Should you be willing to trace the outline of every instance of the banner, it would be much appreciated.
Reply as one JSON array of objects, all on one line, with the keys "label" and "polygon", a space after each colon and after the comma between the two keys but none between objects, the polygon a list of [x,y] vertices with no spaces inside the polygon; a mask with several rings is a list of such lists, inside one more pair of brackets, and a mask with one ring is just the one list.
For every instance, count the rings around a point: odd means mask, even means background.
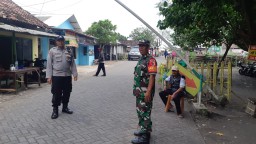
[{"label": "banner", "polygon": [[[186,84],[185,88],[187,92],[193,96],[197,96],[195,95],[199,92],[200,88],[200,79],[199,79],[188,70],[179,64],[175,63],[176,66],[178,66],[180,74],[186,77]],[[171,75],[172,71],[170,70],[167,74],[167,76]]]},{"label": "banner", "polygon": [[256,61],[256,45],[252,45],[249,47],[248,54],[248,60],[252,60]]}]

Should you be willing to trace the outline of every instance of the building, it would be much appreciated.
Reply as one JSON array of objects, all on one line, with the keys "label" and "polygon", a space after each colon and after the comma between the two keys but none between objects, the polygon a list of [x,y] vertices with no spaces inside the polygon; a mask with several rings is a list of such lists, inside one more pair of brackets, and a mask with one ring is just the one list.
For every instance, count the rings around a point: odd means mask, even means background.
[{"label": "building", "polygon": [[[69,47],[73,50],[74,58],[75,56],[75,61],[77,65],[92,65],[95,58],[94,55],[94,46],[96,42],[97,38],[82,33],[82,30],[75,16],[74,15],[70,15],[66,16],[60,15],[62,16],[51,16],[37,17],[45,23],[50,26],[53,32],[54,33],[58,35],[63,35],[65,38],[66,42],[66,46]],[[44,49],[43,52],[44,58],[47,54],[49,49]]]},{"label": "building", "polygon": [[23,65],[27,61],[31,61],[35,59],[40,57],[41,49],[45,49],[49,48],[50,43],[50,39],[54,39],[57,35],[50,33],[50,27],[26,11],[10,0],[0,0],[0,7],[1,8],[0,15],[0,44],[1,42],[0,49],[0,67],[5,69],[9,69],[10,64],[14,64],[15,60],[19,62],[19,65]]}]

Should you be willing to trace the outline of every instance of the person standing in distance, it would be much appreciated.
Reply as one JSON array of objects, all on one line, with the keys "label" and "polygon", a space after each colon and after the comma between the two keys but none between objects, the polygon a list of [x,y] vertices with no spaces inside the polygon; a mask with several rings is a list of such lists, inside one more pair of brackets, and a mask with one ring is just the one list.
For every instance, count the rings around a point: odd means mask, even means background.
[{"label": "person standing in distance", "polygon": [[105,61],[104,55],[102,51],[102,48],[98,48],[99,52],[98,62],[98,66],[96,74],[93,76],[98,76],[98,75],[100,72],[102,68],[103,74],[102,76],[106,76],[106,73],[104,63],[104,59]]},{"label": "person standing in distance", "polygon": [[47,67],[46,74],[47,82],[52,85],[51,89],[52,95],[53,93],[52,100],[53,111],[51,116],[52,120],[58,118],[58,106],[60,106],[62,101],[62,111],[63,113],[72,114],[73,112],[68,107],[70,96],[72,89],[72,79],[71,75],[73,75],[74,79],[74,81],[77,81],[78,75],[76,66],[72,52],[70,48],[65,47],[65,40],[63,36],[58,36],[56,39],[56,47],[51,48],[48,54],[47,61]]},{"label": "person standing in distance", "polygon": [[157,63],[155,59],[149,54],[150,42],[147,40],[143,40],[139,42],[139,50],[142,56],[139,60],[135,68],[134,74],[134,78],[133,95],[136,96],[136,108],[139,121],[138,125],[140,128],[139,130],[134,132],[134,135],[137,136],[136,138],[131,141],[131,143],[136,144],[140,144],[149,143],[150,139],[150,133],[152,130],[151,112],[153,103],[153,99],[155,91],[155,77],[157,73]]}]

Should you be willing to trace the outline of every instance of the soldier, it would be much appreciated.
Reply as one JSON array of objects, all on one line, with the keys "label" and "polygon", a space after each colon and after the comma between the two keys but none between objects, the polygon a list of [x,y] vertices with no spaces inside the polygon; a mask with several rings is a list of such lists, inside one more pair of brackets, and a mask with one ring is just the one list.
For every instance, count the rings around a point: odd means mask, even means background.
[{"label": "soldier", "polygon": [[65,40],[63,36],[58,36],[56,39],[56,43],[57,47],[54,47],[49,51],[47,61],[47,69],[46,74],[47,82],[52,85],[51,91],[53,95],[52,100],[53,112],[51,116],[52,120],[58,118],[58,105],[59,107],[62,101],[63,106],[62,111],[63,113],[72,114],[73,112],[68,108],[68,104],[70,97],[70,96],[72,89],[72,79],[71,75],[73,75],[74,79],[74,81],[77,81],[78,74],[77,71],[76,64],[75,64],[73,55],[70,49],[70,48],[65,47],[65,43],[64,45]]},{"label": "soldier", "polygon": [[131,141],[134,144],[140,144],[149,143],[150,139],[150,133],[152,130],[151,112],[152,108],[153,98],[155,91],[155,77],[157,73],[157,63],[155,59],[150,55],[149,54],[150,42],[146,40],[144,40],[139,42],[139,50],[142,56],[139,60],[135,68],[134,74],[134,78],[133,95],[136,96],[136,108],[139,121],[138,126],[141,128],[133,133],[137,137]]}]

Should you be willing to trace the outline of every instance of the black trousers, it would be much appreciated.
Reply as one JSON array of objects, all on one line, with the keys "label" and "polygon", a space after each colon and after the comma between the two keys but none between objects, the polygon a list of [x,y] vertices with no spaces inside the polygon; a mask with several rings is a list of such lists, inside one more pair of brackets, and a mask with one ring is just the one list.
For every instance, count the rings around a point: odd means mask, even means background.
[{"label": "black trousers", "polygon": [[70,94],[72,90],[72,77],[70,76],[65,77],[57,76],[53,76],[52,79],[52,87],[51,91],[53,95],[52,100],[52,106],[56,108],[56,107],[60,106],[60,105],[62,101],[63,107],[67,107],[70,98]]},{"label": "black trousers", "polygon": [[103,75],[107,75],[106,74],[104,63],[99,63],[98,66],[97,73],[96,71],[96,76],[98,76],[98,73],[99,75],[101,68],[103,72]]},{"label": "black trousers", "polygon": [[[176,90],[166,89],[168,90],[166,90],[159,92],[159,96],[160,96],[162,100],[165,105],[166,106],[168,98],[168,95],[172,95]],[[183,92],[179,92],[175,97],[173,100],[175,104],[178,116],[180,114],[181,114],[180,100],[183,95],[182,96]]]}]

